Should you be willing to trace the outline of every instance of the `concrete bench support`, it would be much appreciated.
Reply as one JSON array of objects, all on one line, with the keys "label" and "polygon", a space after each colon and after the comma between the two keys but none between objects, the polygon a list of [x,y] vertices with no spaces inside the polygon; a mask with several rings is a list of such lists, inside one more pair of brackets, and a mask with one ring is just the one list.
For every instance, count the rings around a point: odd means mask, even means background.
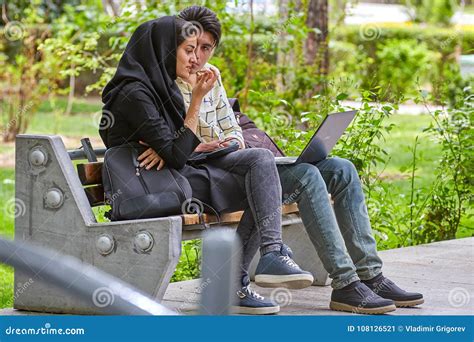
[{"label": "concrete bench support", "polygon": [[[176,217],[103,223],[97,223],[73,164],[60,137],[56,136],[43,136],[19,135],[16,142],[16,198],[15,239],[22,239],[75,257],[99,268],[146,292],[158,301],[162,299],[180,257],[182,225],[180,217]],[[15,271],[15,295],[14,307],[18,309],[62,313],[95,313],[97,308],[72,299],[60,290],[52,288],[41,280],[41,273],[32,279]],[[101,305],[99,296],[96,301]]]}]

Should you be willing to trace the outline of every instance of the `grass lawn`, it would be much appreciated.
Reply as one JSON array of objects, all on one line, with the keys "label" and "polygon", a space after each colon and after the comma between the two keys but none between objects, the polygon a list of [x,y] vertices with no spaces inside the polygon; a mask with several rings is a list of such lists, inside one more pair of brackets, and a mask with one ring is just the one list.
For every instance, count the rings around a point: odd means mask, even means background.
[{"label": "grass lawn", "polygon": [[47,101],[43,102],[39,108],[38,113],[34,116],[27,133],[48,134],[58,134],[75,137],[98,136],[98,127],[100,119],[101,107],[101,103],[97,100],[93,101],[89,100],[75,100],[71,112],[71,116],[65,116],[61,114],[67,103],[65,99],[59,99],[55,107],[59,108],[56,115],[52,108],[51,104]]},{"label": "grass lawn", "polygon": [[[432,120],[430,116],[426,115],[419,116],[405,115],[398,115],[392,117],[387,121],[396,124],[396,128],[392,131],[383,144],[390,158],[383,173],[386,177],[384,181],[389,186],[394,197],[398,199],[401,205],[408,205],[408,199],[400,197],[400,194],[409,194],[411,187],[409,176],[411,172],[411,168],[402,172],[401,169],[411,165],[413,157],[413,149],[415,142],[415,138],[418,134],[417,156],[415,178],[415,189],[429,189],[435,179],[434,171],[441,156],[441,147],[434,141],[429,138],[426,133],[421,132],[428,126]],[[460,227],[457,232],[457,238],[474,236],[474,216],[470,218],[466,214],[461,221]],[[474,210],[471,208],[468,213],[474,214]],[[382,171],[383,166],[379,166],[379,171]],[[399,177],[403,175],[407,178]]]},{"label": "grass lawn", "polygon": [[[0,169],[0,202],[2,205],[0,209],[0,235],[13,239],[14,233],[14,215],[12,211],[11,201],[14,197],[14,171],[11,169]],[[13,269],[0,263],[0,308],[8,307],[12,307],[13,289]]]},{"label": "grass lawn", "polygon": [[[400,201],[400,205],[407,205],[409,199],[403,199],[400,194],[408,193],[410,186],[410,182],[407,178],[409,171],[400,172],[401,168],[409,166],[412,160],[411,148],[413,148],[415,137],[419,134],[418,159],[415,186],[421,188],[428,188],[434,179],[433,172],[440,157],[441,148],[434,142],[429,140],[422,130],[429,125],[431,118],[427,116],[395,115],[389,120],[397,125],[382,144],[391,158],[383,171],[384,183],[388,185],[396,198]],[[28,133],[52,134],[59,134],[70,137],[77,137],[78,147],[80,137],[98,138],[98,121],[97,115],[91,114],[100,111],[100,103],[82,100],[76,101],[72,111],[72,115],[67,117],[53,114],[51,106],[46,103],[41,106],[39,111],[31,122]],[[0,218],[1,222],[0,235],[10,238],[14,237],[13,220],[13,214],[11,208],[11,202],[14,197],[14,173],[13,169],[0,168]],[[192,277],[197,271],[190,266],[197,257],[195,250],[196,242],[189,242],[184,245],[181,259],[173,280],[180,280]],[[0,308],[12,306],[13,290],[13,273],[10,267],[0,266]],[[473,219],[464,218],[463,226],[458,232],[458,237],[473,236]],[[8,152],[14,149],[12,145],[0,145],[0,153]],[[67,102],[60,100],[57,105],[64,107]],[[104,210],[99,208],[96,213]]]}]

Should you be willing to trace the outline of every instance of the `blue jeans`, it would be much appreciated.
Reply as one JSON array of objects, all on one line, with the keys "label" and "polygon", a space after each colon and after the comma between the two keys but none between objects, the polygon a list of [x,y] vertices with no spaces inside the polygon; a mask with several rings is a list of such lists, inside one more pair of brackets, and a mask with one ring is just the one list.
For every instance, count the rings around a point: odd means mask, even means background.
[{"label": "blue jeans", "polygon": [[[284,203],[297,202],[303,223],[314,246],[325,268],[332,279],[332,288],[339,289],[359,279],[367,280],[381,273],[382,262],[377,253],[375,240],[372,233],[364,196],[359,177],[353,164],[345,159],[336,157],[323,160],[314,165],[304,163],[296,165],[279,165],[278,168],[282,189]],[[334,204],[334,211],[327,194],[330,193]]]},{"label": "blue jeans", "polygon": [[[352,163],[345,159],[335,157],[323,160],[314,165],[304,163],[295,165],[278,165],[284,203],[297,203],[304,226],[325,268],[332,280],[332,288],[339,289],[359,279],[365,280],[370,279],[382,272],[382,260],[378,257],[376,245],[371,229],[363,192],[357,171]],[[258,248],[258,243],[254,242],[244,246],[244,267],[249,264]],[[328,197],[329,192],[334,203],[334,211]]]}]

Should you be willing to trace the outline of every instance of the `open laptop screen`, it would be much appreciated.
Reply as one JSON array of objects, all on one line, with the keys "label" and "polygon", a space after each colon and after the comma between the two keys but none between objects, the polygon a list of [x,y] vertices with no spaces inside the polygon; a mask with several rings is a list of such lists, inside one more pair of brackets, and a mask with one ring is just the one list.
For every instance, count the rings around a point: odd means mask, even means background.
[{"label": "open laptop screen", "polygon": [[296,163],[314,163],[326,158],[355,116],[357,111],[349,111],[347,112],[342,112],[329,115],[325,118],[305,148],[296,161]]}]

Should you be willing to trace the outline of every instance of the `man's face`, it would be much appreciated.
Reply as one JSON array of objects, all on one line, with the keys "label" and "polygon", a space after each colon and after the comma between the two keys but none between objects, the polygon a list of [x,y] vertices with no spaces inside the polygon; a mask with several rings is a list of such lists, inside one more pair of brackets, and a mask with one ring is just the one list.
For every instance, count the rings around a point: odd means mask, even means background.
[{"label": "man's face", "polygon": [[212,56],[214,49],[215,42],[212,35],[208,32],[204,31],[205,32],[201,33],[197,40],[197,47],[195,52],[197,59],[195,64],[194,62],[191,69],[191,73],[195,73],[203,68],[204,66]]}]

